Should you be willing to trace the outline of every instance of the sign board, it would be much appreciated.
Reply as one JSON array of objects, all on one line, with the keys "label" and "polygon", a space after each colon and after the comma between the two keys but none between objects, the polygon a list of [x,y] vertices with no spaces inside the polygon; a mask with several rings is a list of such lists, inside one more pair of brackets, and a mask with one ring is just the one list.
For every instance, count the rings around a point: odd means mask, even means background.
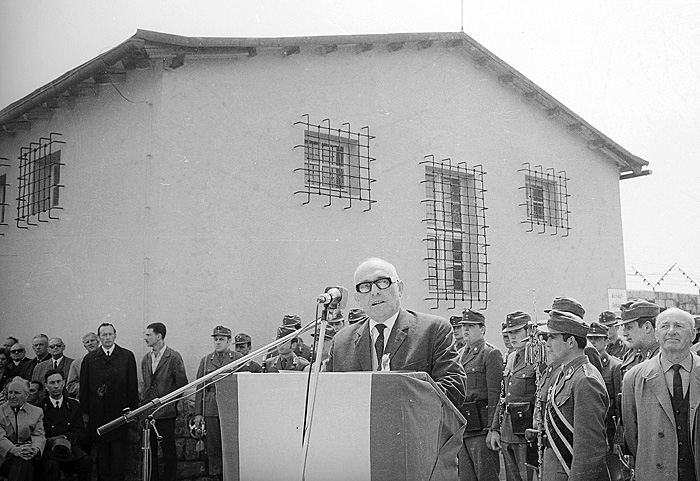
[{"label": "sign board", "polygon": [[627,293],[626,289],[614,289],[610,288],[608,291],[608,310],[612,311],[618,314],[621,312],[621,305],[627,301]]}]

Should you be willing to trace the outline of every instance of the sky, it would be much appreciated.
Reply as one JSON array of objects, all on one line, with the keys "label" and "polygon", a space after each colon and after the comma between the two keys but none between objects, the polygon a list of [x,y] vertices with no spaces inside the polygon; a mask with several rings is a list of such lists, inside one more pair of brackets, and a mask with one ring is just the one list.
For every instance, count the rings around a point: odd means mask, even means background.
[{"label": "sky", "polygon": [[239,37],[271,37],[413,32],[465,32],[627,150],[649,162],[652,175],[620,182],[627,288],[700,294],[700,67],[700,3],[695,0],[486,0],[482,1],[458,0],[215,0],[0,0],[0,109],[131,37],[139,28],[186,36]]}]

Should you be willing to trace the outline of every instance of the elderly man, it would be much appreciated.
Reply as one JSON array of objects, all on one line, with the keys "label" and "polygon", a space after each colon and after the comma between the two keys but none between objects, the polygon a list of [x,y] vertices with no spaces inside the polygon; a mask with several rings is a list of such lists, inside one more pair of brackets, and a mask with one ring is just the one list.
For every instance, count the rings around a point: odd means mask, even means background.
[{"label": "elderly man", "polygon": [[34,364],[31,359],[26,358],[26,350],[23,344],[17,343],[11,347],[10,352],[12,362],[9,367],[19,376],[29,381],[31,380]]},{"label": "elderly man", "polygon": [[51,358],[51,355],[48,351],[49,337],[45,334],[41,333],[34,336],[32,340],[32,348],[35,353],[35,358],[31,360],[33,364],[34,369],[39,363]]},{"label": "elderly man", "polygon": [[465,344],[460,353],[460,360],[466,373],[467,397],[460,410],[468,421],[463,440],[463,447],[458,456],[459,468],[459,477],[461,481],[498,481],[500,469],[498,451],[490,450],[487,444],[487,438],[491,436],[490,427],[499,403],[501,382],[503,371],[502,352],[483,339],[486,331],[484,314],[465,308],[462,318]]},{"label": "elderly man", "polygon": [[47,372],[52,369],[56,369],[61,370],[64,374],[64,380],[68,376],[71,366],[74,361],[75,360],[64,355],[65,345],[60,338],[51,338],[48,343],[48,351],[50,355],[50,358],[44,361],[38,363],[34,369],[32,376],[32,380],[39,381],[43,383]]},{"label": "elderly man", "polygon": [[[66,379],[66,388],[69,394],[77,398],[79,396],[80,380],[80,374],[83,357],[80,357],[71,364],[68,375]],[[83,336],[82,341],[84,347],[88,353],[95,351],[100,347],[100,342],[98,336],[93,332],[89,332]]]},{"label": "elderly man", "polygon": [[16,376],[8,385],[8,401],[0,405],[0,476],[5,476],[11,481],[29,481],[33,479],[51,481],[58,479],[58,467],[55,462],[42,456],[46,442],[42,409],[26,402],[29,394],[29,381]]},{"label": "elderly man", "polygon": [[443,318],[403,309],[400,303],[404,286],[394,266],[383,259],[372,258],[360,263],[354,274],[356,301],[369,317],[369,321],[349,326],[336,333],[325,370],[333,372],[387,370],[423,371],[429,374],[455,406],[461,406],[465,397],[465,374],[458,357],[451,325]]},{"label": "elderly man", "polygon": [[635,474],[638,481],[674,480],[693,481],[700,480],[700,450],[698,446],[700,431],[698,408],[700,400],[700,357],[689,351],[694,334],[693,316],[677,308],[670,308],[657,316],[655,334],[660,346],[660,354],[631,368],[623,379],[623,408],[624,434],[629,448],[636,460]]},{"label": "elderly man", "polygon": [[618,323],[623,326],[623,332],[631,347],[621,366],[621,372],[623,377],[633,367],[655,356],[659,351],[659,344],[655,335],[655,325],[660,309],[657,305],[642,299],[636,299],[623,304],[622,307],[621,321]]},{"label": "elderly man", "polygon": [[587,342],[588,327],[580,317],[568,312],[550,310],[547,325],[538,328],[545,339],[548,362],[559,365],[548,393],[544,416],[544,424],[547,440],[543,454],[542,481],[601,481],[610,479],[605,461],[606,447],[605,417],[609,401],[604,381],[599,371],[589,361],[584,352]]}]

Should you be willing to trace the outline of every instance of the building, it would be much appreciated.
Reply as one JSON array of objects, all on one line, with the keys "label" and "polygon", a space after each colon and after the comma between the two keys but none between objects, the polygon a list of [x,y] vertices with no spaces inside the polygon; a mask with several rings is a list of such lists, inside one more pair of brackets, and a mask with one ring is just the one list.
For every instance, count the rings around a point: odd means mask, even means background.
[{"label": "building", "polygon": [[142,354],[142,329],[157,320],[170,327],[167,342],[182,353],[192,378],[198,358],[211,347],[210,330],[219,323],[253,335],[255,349],[272,339],[284,313],[298,313],[306,323],[315,317],[315,299],[327,286],[342,285],[353,291],[353,268],[367,256],[381,256],[395,263],[405,284],[404,306],[450,317],[468,306],[484,310],[489,326],[486,338],[500,346],[500,322],[516,308],[540,315],[557,294],[577,297],[593,316],[608,307],[608,289],[625,289],[625,275],[618,182],[646,174],[648,162],[631,154],[462,32],[289,38],[191,38],[140,30],[124,42],[0,111],[0,143],[2,194],[0,313],[3,329],[26,339],[38,331],[63,337],[71,356],[81,350],[79,336],[107,320],[117,325],[118,342]]}]

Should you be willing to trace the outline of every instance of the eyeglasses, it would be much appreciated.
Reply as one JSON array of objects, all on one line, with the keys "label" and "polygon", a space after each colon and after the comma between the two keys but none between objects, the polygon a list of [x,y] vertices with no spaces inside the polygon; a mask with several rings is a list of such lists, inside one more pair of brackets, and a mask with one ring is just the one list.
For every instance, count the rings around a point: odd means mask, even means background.
[{"label": "eyeglasses", "polygon": [[62,347],[62,344],[52,344],[47,347],[51,349],[58,348]]},{"label": "eyeglasses", "polygon": [[386,289],[399,280],[393,280],[389,277],[382,277],[373,281],[363,282],[359,283],[355,286],[358,293],[369,293],[372,289],[373,284],[382,290]]},{"label": "eyeglasses", "polygon": [[20,353],[25,352],[25,349],[15,349],[10,351],[12,353]]}]

